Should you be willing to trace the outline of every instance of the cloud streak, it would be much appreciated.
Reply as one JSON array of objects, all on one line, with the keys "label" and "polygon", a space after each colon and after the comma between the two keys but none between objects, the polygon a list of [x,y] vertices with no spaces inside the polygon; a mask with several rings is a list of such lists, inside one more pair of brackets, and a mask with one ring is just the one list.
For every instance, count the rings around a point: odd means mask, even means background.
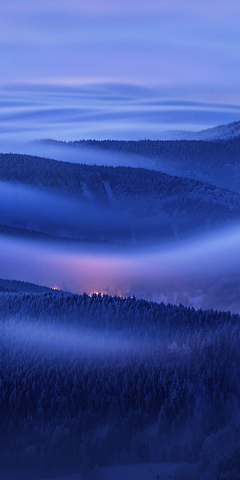
[{"label": "cloud streak", "polygon": [[240,117],[240,101],[234,98],[224,102],[222,96],[218,102],[213,95],[210,100],[207,95],[202,92],[181,90],[181,102],[175,89],[141,88],[137,85],[109,83],[111,84],[86,84],[75,86],[28,86],[0,89],[0,152],[12,151],[17,154],[16,146],[17,142],[45,138],[52,138],[60,140],[73,140],[93,138],[100,139],[112,138],[117,139],[158,139],[163,130],[201,130],[218,125],[238,121]]},{"label": "cloud streak", "polygon": [[240,34],[237,21],[240,11],[239,2],[215,1],[191,2],[187,0],[158,2],[153,0],[147,3],[143,0],[136,2],[101,0],[85,1],[38,1],[34,2],[10,0],[1,3],[0,29],[0,52],[2,60],[0,83],[47,81],[65,79],[67,70],[69,79],[75,79],[80,82],[84,79],[131,82],[142,84],[175,85],[203,85],[209,92],[212,85],[230,90],[239,86],[239,47]]}]

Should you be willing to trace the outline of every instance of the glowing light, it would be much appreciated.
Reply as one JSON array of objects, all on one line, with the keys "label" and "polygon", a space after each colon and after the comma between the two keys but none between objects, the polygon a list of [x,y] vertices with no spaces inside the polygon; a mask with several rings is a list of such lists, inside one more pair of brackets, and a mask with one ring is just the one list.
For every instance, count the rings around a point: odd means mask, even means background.
[{"label": "glowing light", "polygon": [[100,295],[102,298],[105,294],[106,293],[102,293],[95,291],[96,292],[91,292],[87,295],[90,297],[92,297],[94,295]]}]

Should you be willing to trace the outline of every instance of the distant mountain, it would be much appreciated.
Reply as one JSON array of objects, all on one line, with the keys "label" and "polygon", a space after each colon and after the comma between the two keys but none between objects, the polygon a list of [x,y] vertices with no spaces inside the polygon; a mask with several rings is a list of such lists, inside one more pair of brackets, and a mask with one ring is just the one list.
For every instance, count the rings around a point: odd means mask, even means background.
[{"label": "distant mountain", "polygon": [[204,140],[202,141],[209,140],[227,140],[235,138],[240,136],[240,121],[234,122],[226,125],[222,125],[196,132],[186,131],[178,131],[176,130],[163,132],[159,137],[160,139],[165,140]]}]

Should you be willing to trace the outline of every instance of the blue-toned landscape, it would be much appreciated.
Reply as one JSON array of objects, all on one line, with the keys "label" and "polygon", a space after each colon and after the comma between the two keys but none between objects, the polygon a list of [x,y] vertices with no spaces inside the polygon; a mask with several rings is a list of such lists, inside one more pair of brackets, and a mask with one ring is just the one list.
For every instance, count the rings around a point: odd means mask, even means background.
[{"label": "blue-toned landscape", "polygon": [[10,0],[0,5],[0,422],[0,480],[189,480],[239,480],[240,474],[240,177],[239,3],[222,0],[195,4],[187,0],[164,2],[139,0],[138,4],[108,0],[20,2]]}]

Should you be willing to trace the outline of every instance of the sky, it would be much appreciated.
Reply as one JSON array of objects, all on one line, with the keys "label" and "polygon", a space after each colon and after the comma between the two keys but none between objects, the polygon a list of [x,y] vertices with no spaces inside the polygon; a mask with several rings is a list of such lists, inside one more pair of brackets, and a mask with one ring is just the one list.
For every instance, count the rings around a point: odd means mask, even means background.
[{"label": "sky", "polygon": [[[34,105],[39,97],[39,88],[62,87],[68,89],[50,107],[54,109],[61,106],[65,108],[73,89],[89,86],[108,85],[111,91],[110,100],[115,108],[116,97],[122,101],[130,94],[132,102],[131,88],[136,87],[134,100],[154,100],[156,108],[158,100],[211,102],[216,106],[218,115],[213,118],[207,113],[205,119],[178,118],[172,117],[166,120],[155,118],[153,122],[158,131],[166,128],[199,129],[233,121],[240,117],[233,112],[226,118],[221,113],[218,105],[240,107],[240,33],[239,24],[240,4],[238,0],[202,0],[198,2],[187,0],[114,0],[35,0],[0,0],[0,97],[14,98],[11,88],[15,88],[16,105],[14,111],[7,112],[15,118],[16,112],[20,115],[19,100],[30,103],[23,86],[35,88]],[[99,133],[99,118],[94,117],[95,124],[84,132],[84,136],[93,136],[95,130],[98,138],[108,133],[114,135],[119,128],[123,137],[130,128],[126,120],[114,118],[115,129],[112,133],[110,126],[113,119],[108,118],[108,125]],[[95,113],[101,106],[101,115],[109,111],[109,94],[106,105],[104,95],[96,102],[96,88],[87,98],[87,107],[92,118],[92,105]],[[131,133],[133,137],[142,136],[148,119],[137,129]],[[70,127],[66,140],[72,139],[78,133]],[[75,106],[83,103],[82,94],[75,101]],[[131,112],[132,105],[128,104],[123,113]],[[115,85],[115,96],[113,99],[111,87]],[[5,110],[0,102],[1,112],[5,116]],[[140,105],[142,114],[147,106]],[[125,85],[125,93],[120,87]],[[15,130],[20,130],[17,122]],[[21,87],[18,92],[15,87]]]},{"label": "sky", "polygon": [[229,88],[238,88],[240,76],[239,62],[240,58],[239,42],[240,34],[238,22],[240,10],[240,6],[237,0],[226,1],[204,0],[198,3],[184,0],[142,1],[83,0],[79,1],[39,0],[32,2],[28,0],[2,0],[0,10],[1,82],[70,83],[109,81],[141,84],[146,85],[189,85]]}]

